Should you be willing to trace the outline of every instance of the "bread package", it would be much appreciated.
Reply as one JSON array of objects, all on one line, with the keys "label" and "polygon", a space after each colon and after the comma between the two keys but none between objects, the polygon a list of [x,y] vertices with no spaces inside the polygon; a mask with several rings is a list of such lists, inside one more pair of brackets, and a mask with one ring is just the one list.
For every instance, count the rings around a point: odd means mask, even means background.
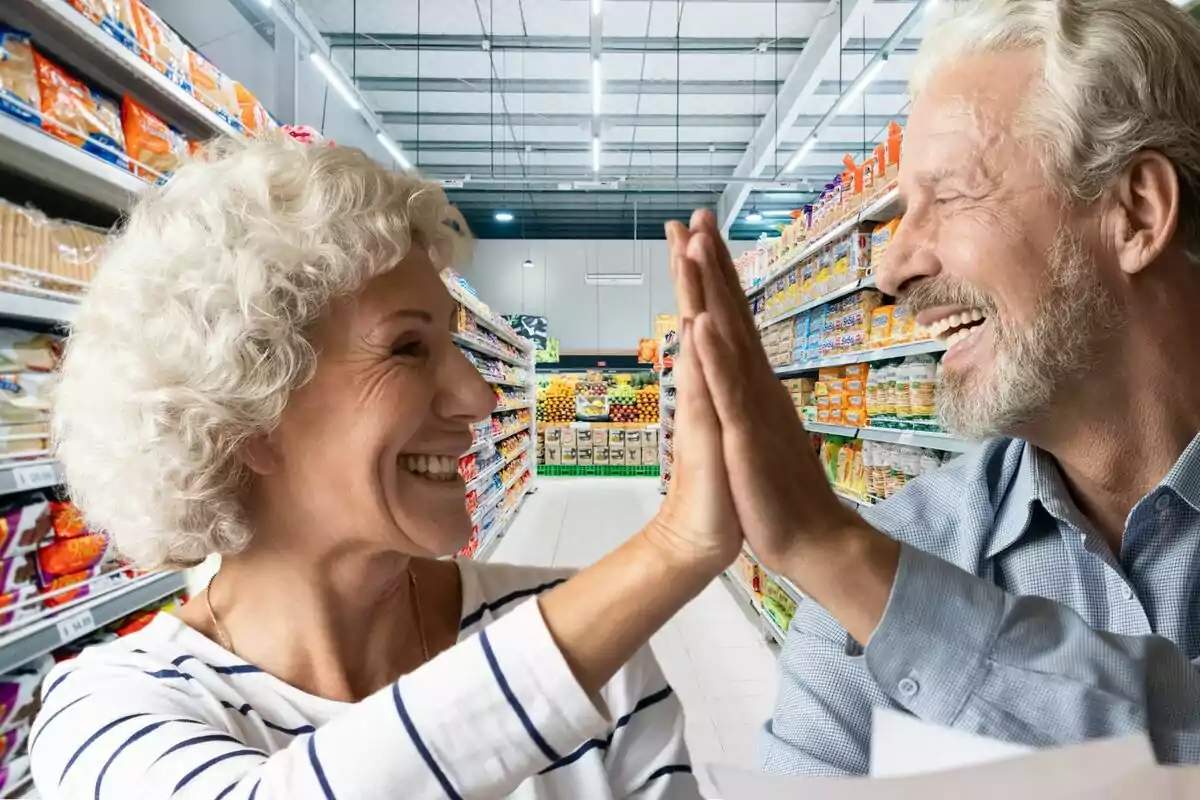
[{"label": "bread package", "polygon": [[140,53],[144,59],[185,91],[192,92],[190,51],[176,32],[166,25],[158,15],[139,0],[132,0],[133,14]]},{"label": "bread package", "polygon": [[122,102],[122,119],[127,151],[131,158],[134,174],[152,183],[170,175],[188,156],[188,146],[183,136],[127,94]]},{"label": "bread package", "polygon": [[204,57],[194,51],[189,51],[189,55],[194,96],[209,108],[235,127],[240,127],[240,110],[234,81],[222,73]]},{"label": "bread package", "polygon": [[119,111],[115,102],[89,87],[35,50],[34,57],[38,79],[43,128],[53,135],[83,150],[123,169],[129,169]]},{"label": "bread package", "polygon": [[37,113],[40,109],[40,95],[33,49],[29,34],[11,28],[0,23],[0,112],[35,126],[39,124]]}]

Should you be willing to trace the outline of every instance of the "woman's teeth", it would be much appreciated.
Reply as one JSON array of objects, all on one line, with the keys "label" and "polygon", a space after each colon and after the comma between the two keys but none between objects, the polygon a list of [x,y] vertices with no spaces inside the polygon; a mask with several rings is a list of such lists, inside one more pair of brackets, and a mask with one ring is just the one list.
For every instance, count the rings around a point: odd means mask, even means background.
[{"label": "woman's teeth", "polygon": [[433,455],[408,455],[402,457],[402,463],[407,471],[430,480],[441,481],[449,481],[458,479],[458,459],[453,457]]},{"label": "woman's teeth", "polygon": [[931,330],[934,336],[951,346],[973,335],[987,318],[986,313],[980,309],[970,309],[963,312],[953,314],[936,322],[931,325]]}]

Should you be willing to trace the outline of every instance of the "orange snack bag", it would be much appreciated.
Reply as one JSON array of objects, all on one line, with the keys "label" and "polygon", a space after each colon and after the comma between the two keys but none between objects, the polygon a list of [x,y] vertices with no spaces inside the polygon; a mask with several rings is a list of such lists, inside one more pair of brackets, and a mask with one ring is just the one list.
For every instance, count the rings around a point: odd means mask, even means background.
[{"label": "orange snack bag", "polygon": [[37,564],[40,578],[39,583],[45,588],[56,578],[89,569],[101,561],[108,548],[108,537],[104,534],[93,533],[68,539],[59,539],[44,545],[37,551]]},{"label": "orange snack bag", "polygon": [[44,129],[53,135],[99,158],[124,169],[128,168],[119,113],[114,102],[88,87],[38,52],[34,52]]},{"label": "orange snack bag", "polygon": [[[93,576],[89,570],[83,570],[78,572],[54,578],[42,588],[43,593],[50,593],[63,588],[84,582]],[[88,591],[88,586],[81,586],[71,591],[66,591],[44,599],[43,602],[46,607],[51,608],[68,603],[86,595]]]},{"label": "orange snack bag", "polygon": [[122,117],[126,146],[131,157],[134,174],[153,184],[161,177],[169,176],[188,156],[187,143],[184,137],[131,97],[125,96],[122,105]]},{"label": "orange snack bag", "polygon": [[194,96],[209,108],[235,127],[240,127],[240,110],[234,81],[222,73],[204,57],[194,51],[189,50],[189,55]]},{"label": "orange snack bag", "polygon": [[254,95],[241,84],[234,81],[235,92],[239,106],[240,120],[249,135],[255,136],[272,129],[274,124],[264,108]]},{"label": "orange snack bag", "polygon": [[132,0],[132,10],[141,57],[186,91],[192,92],[191,69],[189,55],[190,51],[176,32],[163,22],[161,18],[140,0]]},{"label": "orange snack bag", "polygon": [[71,5],[112,37],[129,49],[134,49],[137,39],[133,8],[133,0],[69,0]]}]

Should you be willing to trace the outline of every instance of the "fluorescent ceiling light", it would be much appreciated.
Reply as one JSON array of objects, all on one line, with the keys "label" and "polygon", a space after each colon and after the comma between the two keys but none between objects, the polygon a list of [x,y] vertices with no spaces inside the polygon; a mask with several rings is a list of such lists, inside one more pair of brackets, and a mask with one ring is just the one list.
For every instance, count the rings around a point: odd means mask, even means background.
[{"label": "fluorescent ceiling light", "polygon": [[258,0],[259,2],[264,8],[269,9],[273,6],[273,0]]},{"label": "fluorescent ceiling light", "polygon": [[585,275],[585,282],[587,285],[604,286],[629,286],[642,285],[644,280],[644,275],[641,273],[590,273]]},{"label": "fluorescent ceiling light", "polygon": [[314,51],[309,55],[312,63],[327,81],[353,110],[358,111],[362,109],[362,105],[356,94],[345,81],[330,61],[318,52]]},{"label": "fluorescent ceiling light", "polygon": [[869,65],[851,85],[839,102],[835,113],[840,113],[844,111],[863,94],[865,90],[887,64],[887,57],[883,56]]},{"label": "fluorescent ceiling light", "polygon": [[514,215],[508,211],[499,211],[494,214],[494,219],[499,222],[505,223],[513,221]]},{"label": "fluorescent ceiling light", "polygon": [[746,222],[753,224],[762,222],[763,218],[763,214],[762,214],[753,208],[746,214],[745,218]]},{"label": "fluorescent ceiling light", "polygon": [[411,164],[405,156],[399,146],[385,133],[381,131],[377,133],[377,139],[397,163],[399,163],[404,170],[411,170]]},{"label": "fluorescent ceiling light", "polygon": [[593,15],[600,15],[602,8],[602,0],[592,0],[591,5]]},{"label": "fluorescent ceiling light", "polygon": [[600,140],[598,136],[593,138],[592,145],[593,170],[598,173],[600,169]]},{"label": "fluorescent ceiling light", "polygon": [[592,86],[593,114],[598,117],[601,112],[603,88],[603,81],[601,63],[600,57],[598,57],[592,61]]},{"label": "fluorescent ceiling light", "polygon": [[769,217],[791,217],[793,212],[785,210],[769,210],[761,212],[762,216]]},{"label": "fluorescent ceiling light", "polygon": [[820,140],[818,134],[812,134],[804,143],[791,160],[784,170],[790,172],[797,168],[812,151]]}]

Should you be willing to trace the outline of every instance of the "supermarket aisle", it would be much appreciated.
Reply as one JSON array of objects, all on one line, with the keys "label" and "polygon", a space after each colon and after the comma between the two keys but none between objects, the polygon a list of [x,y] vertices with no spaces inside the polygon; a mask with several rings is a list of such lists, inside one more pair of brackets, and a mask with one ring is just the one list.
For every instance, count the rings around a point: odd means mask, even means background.
[{"label": "supermarket aisle", "polygon": [[[769,716],[775,693],[775,656],[748,615],[738,605],[728,587],[718,579],[654,638],[653,647],[667,676],[687,710],[688,739],[695,764],[715,762],[748,767],[756,767],[760,725]],[[539,491],[529,497],[509,532],[489,560],[552,566],[580,567],[593,562],[637,531],[654,514],[661,500],[656,479],[552,478],[538,480]]]}]

